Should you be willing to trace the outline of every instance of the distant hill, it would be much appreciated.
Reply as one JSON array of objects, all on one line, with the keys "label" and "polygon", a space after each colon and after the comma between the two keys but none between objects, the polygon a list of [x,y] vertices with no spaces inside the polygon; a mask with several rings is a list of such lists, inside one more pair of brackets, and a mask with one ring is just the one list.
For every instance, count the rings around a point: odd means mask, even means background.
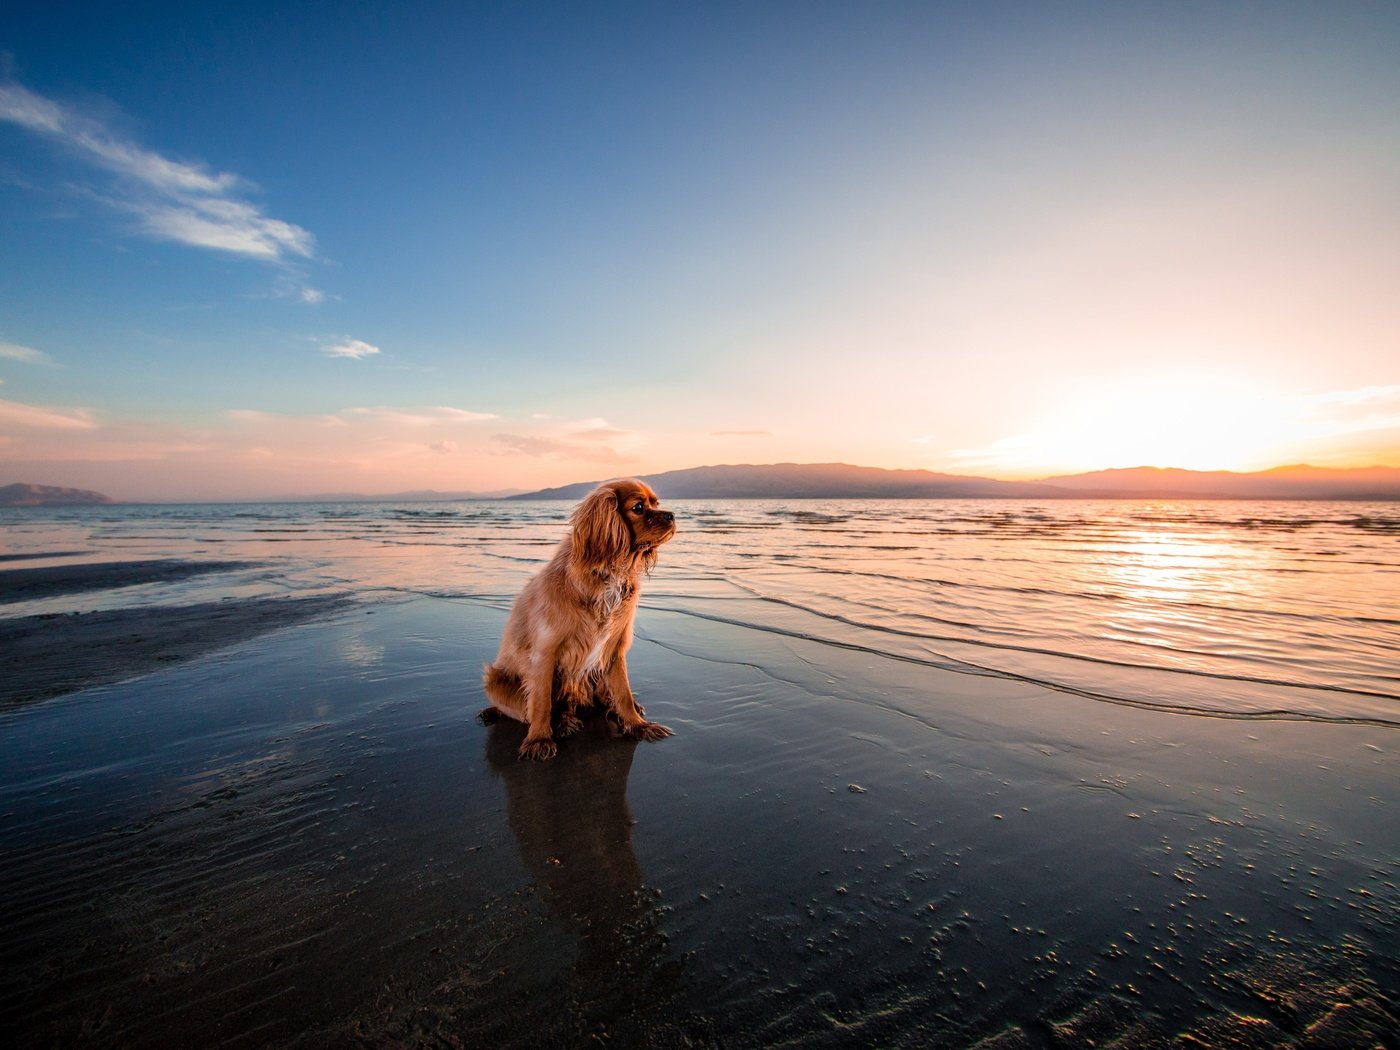
[{"label": "distant hill", "polygon": [[112,504],[116,501],[103,494],[87,490],[23,483],[15,483],[0,488],[0,506],[41,506],[96,505]]},{"label": "distant hill", "polygon": [[1203,472],[1171,468],[1137,467],[1045,479],[1040,483],[1080,495],[1111,496],[1122,498],[1307,499],[1400,500],[1400,468],[1384,467],[1334,469],[1295,465],[1246,474],[1225,471]]},{"label": "distant hill", "polygon": [[[1254,473],[1202,472],[1170,468],[1139,467],[1016,482],[912,470],[892,470],[843,464],[783,464],[763,465],[712,465],[641,476],[643,480],[668,499],[947,498],[1135,498],[1400,500],[1400,468],[1382,467],[1339,469],[1292,466]],[[600,483],[588,481],[516,495],[508,498],[578,500]]]},{"label": "distant hill", "polygon": [[[1037,484],[952,475],[919,470],[894,470],[838,464],[805,464],[786,463],[769,465],[725,465],[705,466],[646,475],[641,478],[666,498],[762,498],[785,499],[824,498],[1003,498],[1064,496],[1060,490]],[[512,499],[580,499],[600,483],[594,480],[523,494]]]}]

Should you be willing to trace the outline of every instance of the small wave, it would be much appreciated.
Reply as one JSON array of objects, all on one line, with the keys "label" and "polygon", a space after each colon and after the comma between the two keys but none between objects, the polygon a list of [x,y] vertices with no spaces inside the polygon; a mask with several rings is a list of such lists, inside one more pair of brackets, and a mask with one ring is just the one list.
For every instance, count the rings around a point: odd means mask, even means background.
[{"label": "small wave", "polygon": [[[1213,708],[1163,700],[1128,697],[1007,670],[995,668],[941,654],[933,659],[791,629],[677,607],[648,605],[649,608],[766,633],[940,670],[1023,683],[1098,702],[1159,712],[1197,717],[1244,721],[1292,721],[1338,725],[1360,725],[1400,730],[1400,720],[1373,716],[1333,715],[1282,708],[1244,711]],[[1360,693],[1364,696],[1399,699],[1382,694]],[[1287,683],[1266,683],[1288,687],[1303,688]],[[1322,691],[1349,692],[1355,691],[1322,689]],[[829,618],[848,623],[838,617]],[[1171,671],[1167,673],[1193,673]]]},{"label": "small wave", "polygon": [[798,602],[761,594],[739,584],[741,588],[750,591],[756,599],[780,605],[854,628],[916,639],[963,644],[988,649],[1050,657],[1125,669],[1153,671],[1280,688],[1313,690],[1400,702],[1400,695],[1336,685],[1318,684],[1182,667],[1164,667],[1068,652],[1040,647],[1015,645],[972,638],[929,634],[869,623],[814,608]]},{"label": "small wave", "polygon": [[[878,572],[866,569],[846,569],[816,564],[792,562],[796,566],[820,575],[852,576],[905,584],[925,584],[935,587],[998,594],[1043,596],[1059,600],[1123,603],[1136,600],[1132,595],[1107,591],[1067,590],[1006,584],[988,584],[958,581],[945,578]],[[1172,609],[1192,609],[1209,612],[1221,612],[1245,616],[1317,623],[1348,623],[1382,625],[1400,625],[1400,619],[1335,613],[1322,615],[1270,608],[1181,599],[1172,599],[1169,604]]]},{"label": "small wave", "polygon": [[764,512],[771,517],[782,518],[797,522],[808,524],[842,524],[851,520],[851,514],[836,514],[800,509],[772,509]]}]

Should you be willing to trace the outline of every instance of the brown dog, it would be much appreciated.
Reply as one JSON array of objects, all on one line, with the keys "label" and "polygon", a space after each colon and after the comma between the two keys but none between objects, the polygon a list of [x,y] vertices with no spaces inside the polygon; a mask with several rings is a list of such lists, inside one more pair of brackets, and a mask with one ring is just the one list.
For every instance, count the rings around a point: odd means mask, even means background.
[{"label": "brown dog", "polygon": [[582,726],[576,712],[599,698],[629,736],[654,742],[672,734],[667,727],[646,721],[631,692],[624,655],[631,644],[641,576],[655,564],[657,548],[675,535],[674,514],[658,508],[658,497],[647,485],[632,478],[603,483],[573,511],[570,533],[563,539],[549,564],[529,581],[512,608],[495,663],[484,665],[484,688],[493,705],[480,714],[484,722],[503,714],[527,724],[528,730],[518,756],[545,761],[557,753],[550,720],[556,698],[565,705],[559,721],[559,737],[569,736]]}]

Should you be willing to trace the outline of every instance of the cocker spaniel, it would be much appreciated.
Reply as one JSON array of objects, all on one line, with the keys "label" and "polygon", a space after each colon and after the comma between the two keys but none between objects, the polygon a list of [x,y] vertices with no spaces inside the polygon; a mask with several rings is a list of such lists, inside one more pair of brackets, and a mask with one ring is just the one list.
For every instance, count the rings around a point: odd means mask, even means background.
[{"label": "cocker spaniel", "polygon": [[528,582],[512,608],[495,662],[484,666],[484,689],[492,705],[480,713],[485,723],[505,715],[529,726],[518,757],[546,761],[558,752],[551,720],[557,701],[561,706],[557,735],[564,738],[581,729],[578,711],[600,700],[628,736],[654,742],[672,734],[669,728],[646,720],[630,689],[625,656],[631,644],[641,577],[654,566],[658,547],[673,537],[676,529],[673,513],[659,509],[657,496],[647,485],[632,478],[603,483],[572,512],[570,533],[562,540],[549,564]]}]

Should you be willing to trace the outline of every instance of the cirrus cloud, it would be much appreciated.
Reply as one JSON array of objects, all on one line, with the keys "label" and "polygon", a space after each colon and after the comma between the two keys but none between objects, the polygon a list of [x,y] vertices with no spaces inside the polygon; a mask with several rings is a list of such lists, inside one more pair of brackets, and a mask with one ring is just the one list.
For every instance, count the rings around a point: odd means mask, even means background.
[{"label": "cirrus cloud", "polygon": [[573,460],[598,463],[624,463],[636,461],[628,448],[642,442],[641,434],[611,426],[605,419],[596,418],[564,423],[558,433],[498,433],[491,437],[496,455],[514,455],[549,460]]},{"label": "cirrus cloud", "polygon": [[12,343],[0,342],[0,358],[31,364],[52,365],[56,363],[46,354],[36,349]]},{"label": "cirrus cloud", "polygon": [[498,418],[495,414],[478,412],[447,406],[430,406],[414,408],[407,408],[384,406],[368,406],[345,409],[344,414],[372,418],[379,421],[412,426],[425,426],[448,423],[471,423]]},{"label": "cirrus cloud", "polygon": [[14,401],[0,400],[0,426],[14,426],[37,429],[89,430],[96,429],[98,425],[90,409],[33,405]]},{"label": "cirrus cloud", "polygon": [[627,458],[609,447],[544,436],[501,433],[493,435],[491,440],[496,444],[496,453],[502,455],[514,455],[553,460],[584,460],[598,462],[622,462]]},{"label": "cirrus cloud", "polygon": [[[0,83],[0,119],[57,144],[79,159],[113,177],[106,185],[83,187],[93,197],[118,210],[136,216],[138,229],[149,237],[280,264],[292,257],[308,259],[314,255],[314,236],[301,226],[268,216],[260,206],[246,199],[250,184],[235,173],[212,171],[203,164],[173,159],[135,143],[94,118],[13,82]],[[306,301],[316,301],[322,293],[306,287]]]},{"label": "cirrus cloud", "polygon": [[321,345],[321,352],[327,357],[361,360],[381,353],[380,348],[361,340],[345,338]]}]

